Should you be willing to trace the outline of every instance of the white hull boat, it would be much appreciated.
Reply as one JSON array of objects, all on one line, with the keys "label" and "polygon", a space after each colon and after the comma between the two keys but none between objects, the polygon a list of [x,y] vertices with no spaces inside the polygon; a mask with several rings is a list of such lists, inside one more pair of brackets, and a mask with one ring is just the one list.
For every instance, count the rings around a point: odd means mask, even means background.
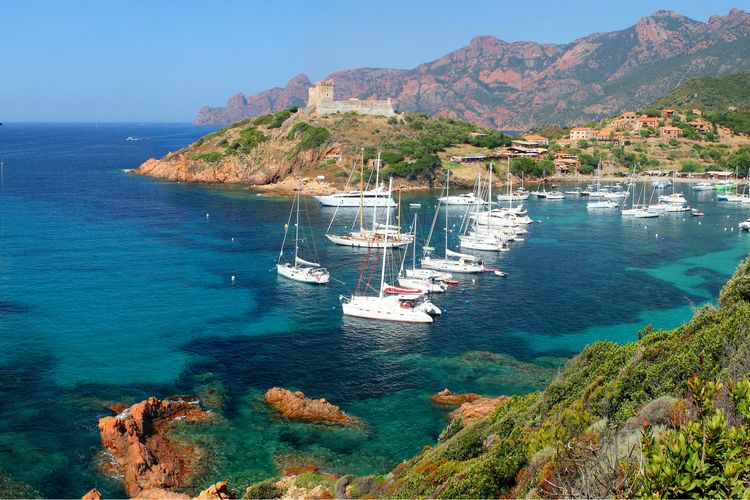
[{"label": "white hull boat", "polygon": [[439,198],[440,202],[445,205],[484,205],[488,202],[476,196],[477,195],[473,192],[463,194],[454,196],[447,196]]},{"label": "white hull boat", "polygon": [[611,200],[597,200],[595,201],[591,201],[587,203],[587,209],[605,209],[609,210],[618,208],[619,204]]},{"label": "white hull boat", "polygon": [[313,197],[324,206],[339,207],[353,207],[357,208],[363,206],[368,208],[373,207],[396,207],[396,202],[381,188],[362,192],[358,191],[352,191],[344,193],[338,193],[330,195],[323,195]]},{"label": "white hull boat", "polygon": [[409,243],[409,239],[393,239],[389,237],[387,240],[379,235],[370,236],[370,237],[343,235],[338,235],[326,234],[325,236],[332,242],[338,245],[354,247],[369,248],[394,248],[406,246]]},{"label": "white hull boat", "polygon": [[444,293],[448,287],[444,283],[431,279],[419,279],[415,278],[399,277],[397,282],[400,286],[412,288],[420,290],[423,293]]},{"label": "white hull boat", "polygon": [[740,222],[738,226],[740,230],[746,231],[750,231],[750,219],[747,219],[746,221]]},{"label": "white hull boat", "polygon": [[330,274],[323,268],[316,267],[294,266],[289,263],[282,264],[277,264],[277,273],[281,276],[293,280],[306,283],[321,284],[327,284],[330,280]]},{"label": "white hull boat", "polygon": [[341,299],[343,312],[345,315],[369,319],[416,323],[432,323],[433,319],[431,315],[419,309],[409,301],[397,296],[387,296],[379,297],[361,296],[343,297],[342,295]]}]

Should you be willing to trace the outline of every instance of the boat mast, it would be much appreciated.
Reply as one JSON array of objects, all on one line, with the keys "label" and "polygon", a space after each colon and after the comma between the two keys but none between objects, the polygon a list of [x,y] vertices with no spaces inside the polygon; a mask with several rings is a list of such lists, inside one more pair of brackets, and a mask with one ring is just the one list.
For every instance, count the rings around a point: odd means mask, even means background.
[{"label": "boat mast", "polygon": [[298,256],[299,228],[299,195],[301,187],[299,180],[298,179],[298,183],[296,195],[296,212],[295,235],[295,245],[294,264],[295,268],[297,265]]},{"label": "boat mast", "polygon": [[417,214],[415,213],[413,225],[413,232],[412,230],[413,238],[413,248],[412,269],[415,270],[416,268],[416,246],[417,242],[416,240],[417,218]]},{"label": "boat mast", "polygon": [[[373,233],[377,233],[377,214],[378,200],[379,178],[380,156],[380,152],[378,152],[376,168],[375,196],[375,200],[373,208]],[[386,204],[389,208],[390,197],[389,195],[389,200],[387,200]]]},{"label": "boat mast", "polygon": [[[449,215],[449,209],[450,203],[446,203],[445,226],[445,254],[444,256],[447,260],[448,240]],[[447,170],[446,181],[446,200],[449,196],[449,186],[450,170]]]},{"label": "boat mast", "polygon": [[[386,260],[387,256],[388,246],[389,229],[390,217],[390,210],[387,210],[386,220],[386,224],[384,237],[383,256],[382,264],[379,297],[382,298],[383,296],[383,291],[385,275]],[[388,196],[390,199],[391,193],[392,179],[393,178],[389,179],[389,185]]]},{"label": "boat mast", "polygon": [[400,186],[399,188],[398,202],[397,217],[397,231],[399,235],[401,231],[401,199],[402,189]]},{"label": "boat mast", "polygon": [[488,189],[488,198],[487,225],[488,231],[490,230],[491,220],[492,194],[492,190],[493,166],[492,162],[490,162],[489,165]]},{"label": "boat mast", "polygon": [[363,223],[364,215],[363,211],[364,201],[364,176],[363,178],[364,170],[364,148],[361,148],[360,174],[360,232],[363,232],[364,226],[364,221]]}]

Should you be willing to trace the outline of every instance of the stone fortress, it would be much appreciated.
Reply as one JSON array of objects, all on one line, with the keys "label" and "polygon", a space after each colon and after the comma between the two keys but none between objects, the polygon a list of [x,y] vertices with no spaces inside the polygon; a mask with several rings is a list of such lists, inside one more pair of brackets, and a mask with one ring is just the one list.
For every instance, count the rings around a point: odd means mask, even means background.
[{"label": "stone fortress", "polygon": [[325,80],[316,83],[309,88],[309,93],[306,111],[323,115],[338,113],[354,112],[365,115],[373,115],[391,117],[396,114],[393,108],[390,97],[386,100],[362,100],[355,98],[350,98],[346,100],[334,101],[334,84],[333,80]]}]

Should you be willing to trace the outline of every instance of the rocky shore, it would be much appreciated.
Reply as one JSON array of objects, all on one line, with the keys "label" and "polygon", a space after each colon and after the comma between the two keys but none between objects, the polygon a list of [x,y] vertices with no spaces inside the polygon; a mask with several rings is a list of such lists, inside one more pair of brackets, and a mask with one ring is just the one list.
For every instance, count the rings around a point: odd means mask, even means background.
[{"label": "rocky shore", "polygon": [[297,420],[349,425],[355,423],[354,419],[347,415],[337,406],[328,402],[324,398],[318,399],[309,399],[300,391],[294,392],[278,387],[274,387],[266,392],[264,396],[265,402],[284,417],[293,420]]}]

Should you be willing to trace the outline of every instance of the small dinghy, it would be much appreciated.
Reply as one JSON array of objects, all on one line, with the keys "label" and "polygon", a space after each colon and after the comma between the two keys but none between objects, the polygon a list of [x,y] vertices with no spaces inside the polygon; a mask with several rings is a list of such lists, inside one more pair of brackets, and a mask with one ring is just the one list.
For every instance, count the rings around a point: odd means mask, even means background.
[{"label": "small dinghy", "polygon": [[452,287],[458,286],[459,282],[457,280],[447,279],[448,280],[443,280],[443,284],[444,283],[448,286],[454,286]]},{"label": "small dinghy", "polygon": [[494,270],[494,272],[495,275],[500,277],[505,278],[507,277],[507,273],[504,272],[499,269]]},{"label": "small dinghy", "polygon": [[691,211],[691,215],[697,217],[704,216],[705,214],[699,210],[697,209],[692,209]]}]

